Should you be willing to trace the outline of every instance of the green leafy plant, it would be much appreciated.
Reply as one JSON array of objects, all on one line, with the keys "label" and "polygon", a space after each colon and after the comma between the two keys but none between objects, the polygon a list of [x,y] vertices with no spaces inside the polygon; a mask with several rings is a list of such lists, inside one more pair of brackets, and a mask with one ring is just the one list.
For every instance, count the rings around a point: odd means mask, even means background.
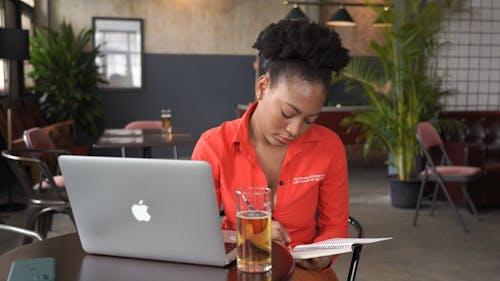
[{"label": "green leafy plant", "polygon": [[416,124],[422,121],[431,120],[440,128],[460,128],[459,123],[448,120],[437,120],[438,114],[442,109],[440,98],[450,92],[441,90],[441,79],[436,70],[436,58],[437,52],[442,45],[438,40],[439,33],[442,31],[445,14],[463,6],[462,1],[456,0],[429,1],[413,0],[401,0],[392,13],[392,25],[383,31],[384,43],[371,42],[371,47],[381,62],[381,67],[377,68],[372,64],[368,64],[360,57],[354,58],[340,77],[334,79],[348,80],[348,90],[361,90],[367,97],[370,110],[358,112],[354,117],[343,119],[343,125],[356,126],[361,126],[363,139],[365,140],[365,154],[375,149],[385,148],[393,157],[393,164],[396,168],[399,180],[408,180],[414,177],[416,173],[416,161],[419,149],[415,133]]},{"label": "green leafy plant", "polygon": [[100,78],[97,67],[94,63],[95,59],[100,53],[98,48],[92,48],[88,51],[83,51],[92,38],[92,29],[84,29],[75,35],[72,26],[63,22],[60,27],[60,32],[54,31],[44,27],[36,29],[34,35],[30,41],[30,61],[34,70],[28,74],[36,81],[36,85],[33,89],[35,93],[40,94],[40,103],[41,109],[50,123],[73,119],[76,125],[90,135],[96,135],[101,128],[104,118],[103,112],[100,103],[101,98],[98,89],[98,83],[107,83]]}]

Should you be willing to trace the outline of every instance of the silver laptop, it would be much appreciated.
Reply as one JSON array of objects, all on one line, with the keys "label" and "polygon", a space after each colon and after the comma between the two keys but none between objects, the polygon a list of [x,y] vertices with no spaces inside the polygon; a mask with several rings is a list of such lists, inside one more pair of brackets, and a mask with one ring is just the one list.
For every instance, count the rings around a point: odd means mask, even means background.
[{"label": "silver laptop", "polygon": [[221,231],[221,224],[215,194],[211,169],[208,163],[202,161],[155,159],[78,156],[63,155],[58,158],[83,250],[88,253],[159,260],[219,266],[227,265],[235,259],[236,253],[235,245],[236,235],[234,231]]}]

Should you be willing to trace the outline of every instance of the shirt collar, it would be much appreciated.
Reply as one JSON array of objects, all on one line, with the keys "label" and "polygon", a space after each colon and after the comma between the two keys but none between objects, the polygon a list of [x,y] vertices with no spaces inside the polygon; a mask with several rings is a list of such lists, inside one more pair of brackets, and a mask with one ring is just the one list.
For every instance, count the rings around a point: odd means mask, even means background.
[{"label": "shirt collar", "polygon": [[257,106],[258,102],[252,102],[254,103],[250,104],[248,108],[244,114],[241,118],[241,120],[233,138],[232,142],[235,143],[242,143],[247,142],[249,137],[248,133],[250,118]]}]

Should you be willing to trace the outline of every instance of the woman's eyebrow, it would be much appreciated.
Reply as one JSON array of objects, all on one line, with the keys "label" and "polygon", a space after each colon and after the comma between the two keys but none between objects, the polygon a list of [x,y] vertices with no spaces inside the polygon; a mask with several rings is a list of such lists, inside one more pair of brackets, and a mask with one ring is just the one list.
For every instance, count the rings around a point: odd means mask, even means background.
[{"label": "woman's eyebrow", "polygon": [[298,113],[302,113],[297,107],[290,103],[287,102],[285,103],[295,111]]},{"label": "woman's eyebrow", "polygon": [[[292,108],[292,109],[298,113],[302,113],[302,111],[297,108],[297,107],[290,103],[286,102],[286,104]],[[320,114],[322,112],[317,112],[315,113],[307,115],[309,116],[316,116]]]}]

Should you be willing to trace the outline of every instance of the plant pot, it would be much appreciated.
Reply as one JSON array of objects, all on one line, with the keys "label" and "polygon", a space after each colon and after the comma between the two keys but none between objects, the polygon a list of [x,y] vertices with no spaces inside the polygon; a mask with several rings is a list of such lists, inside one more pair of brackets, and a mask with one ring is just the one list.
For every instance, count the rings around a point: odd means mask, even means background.
[{"label": "plant pot", "polygon": [[418,195],[421,183],[421,180],[409,180],[405,181],[399,180],[390,180],[390,194],[391,202],[392,206],[400,208],[415,208],[417,203]]}]

